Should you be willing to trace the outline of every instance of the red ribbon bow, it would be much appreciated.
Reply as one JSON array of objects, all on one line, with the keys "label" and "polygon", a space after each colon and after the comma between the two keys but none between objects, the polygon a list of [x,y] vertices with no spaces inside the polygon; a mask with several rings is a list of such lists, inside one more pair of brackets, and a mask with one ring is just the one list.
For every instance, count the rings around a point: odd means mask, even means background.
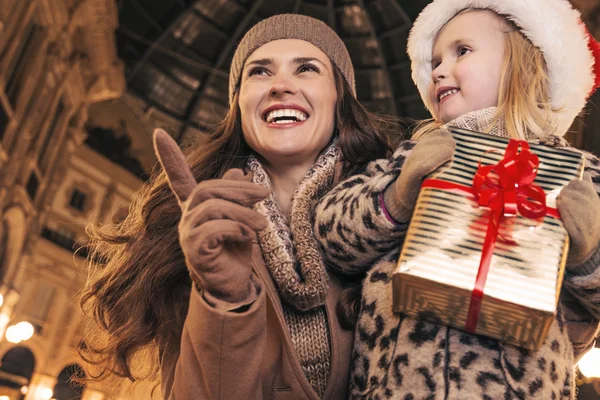
[{"label": "red ribbon bow", "polygon": [[480,206],[488,207],[493,211],[501,210],[503,215],[516,215],[518,210],[521,215],[527,218],[534,219],[544,216],[546,212],[546,195],[540,186],[533,184],[539,167],[539,158],[530,151],[529,144],[525,141],[511,139],[505,151],[504,158],[494,165],[482,166],[480,160],[478,170],[473,179],[473,192],[477,199]]},{"label": "red ribbon bow", "polygon": [[473,180],[472,192],[480,206],[489,207],[491,211],[478,272],[470,303],[465,330],[475,333],[486,280],[498,233],[499,226],[503,216],[515,216],[519,212],[524,218],[535,219],[543,217],[547,212],[545,193],[540,186],[533,184],[538,171],[539,163],[539,158],[531,152],[528,142],[511,139],[508,144],[503,159],[494,165],[482,166],[480,161],[477,173]]}]

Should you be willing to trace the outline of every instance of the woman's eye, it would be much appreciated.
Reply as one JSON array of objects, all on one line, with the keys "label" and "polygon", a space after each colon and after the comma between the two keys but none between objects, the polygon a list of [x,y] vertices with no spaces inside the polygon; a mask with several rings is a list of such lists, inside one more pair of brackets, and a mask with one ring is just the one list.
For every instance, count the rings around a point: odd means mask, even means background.
[{"label": "woman's eye", "polygon": [[298,73],[313,71],[314,72],[319,72],[319,70],[315,65],[311,64],[303,64],[305,65],[301,65],[298,69]]},{"label": "woman's eye", "polygon": [[259,75],[263,75],[267,73],[267,71],[265,68],[261,67],[254,67],[248,71],[248,76]]}]

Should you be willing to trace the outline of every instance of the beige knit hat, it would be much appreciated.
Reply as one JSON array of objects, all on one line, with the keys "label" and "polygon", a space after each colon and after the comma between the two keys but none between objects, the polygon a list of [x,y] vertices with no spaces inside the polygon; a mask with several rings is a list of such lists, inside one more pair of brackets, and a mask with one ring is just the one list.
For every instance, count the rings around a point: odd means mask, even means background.
[{"label": "beige knit hat", "polygon": [[239,86],[241,73],[248,57],[259,47],[269,42],[282,39],[297,39],[306,41],[316,46],[327,55],[335,66],[341,71],[353,94],[356,98],[354,70],[348,51],[343,41],[328,25],[321,21],[307,16],[295,14],[279,14],[261,21],[247,32],[236,49],[231,65],[229,80],[229,104],[231,105],[235,93]]}]

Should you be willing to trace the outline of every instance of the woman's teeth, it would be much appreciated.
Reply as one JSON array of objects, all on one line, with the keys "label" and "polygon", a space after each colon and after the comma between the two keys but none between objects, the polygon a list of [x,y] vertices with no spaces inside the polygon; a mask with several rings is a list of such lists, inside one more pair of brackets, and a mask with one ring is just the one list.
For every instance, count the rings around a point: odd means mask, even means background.
[{"label": "woman's teeth", "polygon": [[452,89],[447,91],[446,91],[440,94],[439,98],[439,102],[440,101],[444,98],[452,94],[454,94],[458,92],[458,89]]},{"label": "woman's teeth", "polygon": [[280,109],[269,112],[266,116],[265,120],[269,123],[279,123],[300,122],[305,121],[308,117],[306,114],[298,110],[292,109]]}]

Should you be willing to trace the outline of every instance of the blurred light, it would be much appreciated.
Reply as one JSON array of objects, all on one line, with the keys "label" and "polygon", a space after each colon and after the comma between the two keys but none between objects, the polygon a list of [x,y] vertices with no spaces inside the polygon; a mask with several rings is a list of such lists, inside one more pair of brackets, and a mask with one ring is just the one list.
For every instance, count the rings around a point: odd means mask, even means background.
[{"label": "blurred light", "polygon": [[577,365],[580,371],[585,377],[590,378],[600,378],[600,348],[594,347],[583,356]]},{"label": "blurred light", "polygon": [[34,332],[34,328],[31,323],[24,321],[17,324],[16,325],[17,329],[18,328],[21,339],[23,341],[30,339],[33,336]]},{"label": "blurred light", "polygon": [[21,337],[17,327],[13,325],[13,326],[8,327],[5,334],[6,339],[10,342],[16,344],[21,342]]},{"label": "blurred light", "polygon": [[29,387],[27,386],[22,386],[20,390],[20,393],[24,395],[26,395],[28,393],[29,389]]},{"label": "blurred light", "polygon": [[4,299],[2,294],[0,294],[0,308],[3,304]]},{"label": "blurred light", "polygon": [[0,398],[0,400],[11,400],[9,396],[3,395],[1,395]]},{"label": "blurred light", "polygon": [[8,327],[5,334],[7,340],[12,343],[16,344],[29,339],[33,336],[34,332],[34,327],[28,322],[24,321],[15,325]]},{"label": "blurred light", "polygon": [[39,397],[43,400],[49,400],[52,398],[53,394],[53,390],[49,388],[40,388],[38,391]]}]

